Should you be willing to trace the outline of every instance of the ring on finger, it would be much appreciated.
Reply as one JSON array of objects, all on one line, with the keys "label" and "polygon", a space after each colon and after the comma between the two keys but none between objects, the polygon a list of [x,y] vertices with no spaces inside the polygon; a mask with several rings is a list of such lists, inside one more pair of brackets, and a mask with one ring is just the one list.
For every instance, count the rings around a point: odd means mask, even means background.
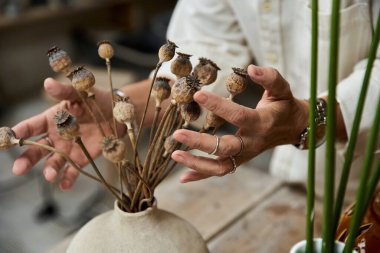
[{"label": "ring on finger", "polygon": [[208,154],[212,155],[215,155],[218,151],[220,143],[220,137],[219,137],[215,135],[216,139],[216,142],[214,150],[210,153]]},{"label": "ring on finger", "polygon": [[244,144],[242,137],[239,135],[235,135],[235,137],[237,137],[239,139],[240,143],[240,149],[238,153],[233,156],[237,157],[235,156],[240,156],[244,150],[245,147]]},{"label": "ring on finger", "polygon": [[231,171],[230,170],[229,174],[233,174],[236,170],[237,168],[237,164],[235,159],[234,156],[229,156],[230,161],[231,160],[233,167]]}]

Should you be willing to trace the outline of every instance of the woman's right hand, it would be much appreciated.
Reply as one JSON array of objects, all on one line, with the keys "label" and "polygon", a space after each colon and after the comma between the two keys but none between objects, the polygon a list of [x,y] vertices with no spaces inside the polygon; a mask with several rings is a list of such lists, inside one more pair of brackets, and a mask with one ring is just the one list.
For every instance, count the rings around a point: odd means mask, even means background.
[{"label": "woman's right hand", "polygon": [[[68,154],[73,161],[78,164],[82,169],[88,162],[82,151],[76,143],[62,139],[56,132],[56,126],[53,118],[57,111],[62,110],[66,110],[77,118],[80,125],[80,131],[81,137],[84,143],[92,157],[97,157],[100,153],[100,144],[103,137],[89,114],[74,88],[70,85],[64,85],[51,78],[47,78],[44,83],[45,91],[52,97],[62,102],[53,106],[40,114],[25,120],[13,127],[13,129],[16,134],[17,138],[29,138],[43,134],[46,136],[38,141],[42,143],[54,146],[55,148]],[[37,162],[46,157],[43,173],[47,181],[51,182],[60,181],[60,188],[63,190],[69,190],[72,186],[80,173],[74,167],[66,165],[64,158],[57,154],[51,154],[46,150],[33,146],[29,146],[14,162],[12,171],[16,175],[25,175]],[[107,121],[112,122],[111,98],[109,92],[94,88],[95,98]],[[98,118],[107,134],[111,133],[107,123]],[[125,130],[123,125],[118,124],[118,132],[122,134]]]}]

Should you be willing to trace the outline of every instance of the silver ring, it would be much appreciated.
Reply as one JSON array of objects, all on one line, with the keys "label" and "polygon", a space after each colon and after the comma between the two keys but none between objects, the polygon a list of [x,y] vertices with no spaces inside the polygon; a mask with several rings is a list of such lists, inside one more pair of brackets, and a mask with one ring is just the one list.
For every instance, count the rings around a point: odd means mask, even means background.
[{"label": "silver ring", "polygon": [[244,147],[244,143],[242,137],[239,135],[235,135],[239,140],[241,144],[239,152],[233,156],[239,156],[241,155],[243,151],[245,146]]},{"label": "silver ring", "polygon": [[230,159],[232,163],[233,167],[231,171],[230,170],[229,174],[233,174],[236,170],[237,168],[237,164],[235,158],[233,156],[229,156]]},{"label": "silver ring", "polygon": [[212,155],[215,155],[217,152],[219,148],[220,142],[220,138],[219,137],[215,135],[216,139],[216,144],[214,150],[210,153],[208,154]]}]

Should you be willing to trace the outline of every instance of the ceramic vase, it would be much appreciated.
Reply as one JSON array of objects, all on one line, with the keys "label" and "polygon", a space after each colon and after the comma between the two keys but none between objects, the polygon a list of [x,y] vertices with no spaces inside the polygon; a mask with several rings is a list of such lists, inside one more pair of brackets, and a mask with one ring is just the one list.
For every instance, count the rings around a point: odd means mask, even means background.
[{"label": "ceramic vase", "polygon": [[[296,244],[291,248],[290,253],[305,253],[306,251],[306,240],[304,240]],[[317,238],[315,239],[314,240],[314,253],[321,253],[322,251],[322,240],[321,238]],[[337,241],[335,241],[335,246],[334,253],[342,253],[345,245],[344,244],[344,243]],[[353,251],[353,253],[358,253],[355,251]]]},{"label": "ceramic vase", "polygon": [[107,252],[118,253],[126,252],[131,253],[179,253],[209,253],[206,244],[199,232],[189,223],[183,219],[169,212],[159,209],[155,206],[149,208],[141,212],[135,213],[127,213],[121,210],[115,201],[114,209],[96,217],[82,227],[73,239],[68,248],[67,253],[103,253]]}]

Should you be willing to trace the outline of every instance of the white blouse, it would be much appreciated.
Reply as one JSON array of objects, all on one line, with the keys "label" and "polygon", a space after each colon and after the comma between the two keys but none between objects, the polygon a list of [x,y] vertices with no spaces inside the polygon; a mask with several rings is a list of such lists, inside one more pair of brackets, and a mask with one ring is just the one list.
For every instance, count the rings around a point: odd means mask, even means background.
[{"label": "white blouse", "polygon": [[[262,66],[271,66],[277,69],[289,83],[295,97],[305,99],[309,98],[310,68],[311,16],[310,2],[303,0],[179,0],[172,17],[167,34],[168,39],[174,41],[179,47],[178,51],[193,54],[192,59],[194,66],[200,56],[212,59],[221,69],[216,84],[206,87],[223,96],[227,94],[223,81],[231,71],[231,67],[245,67],[252,62]],[[340,43],[337,97],[348,133],[350,132],[354,116],[355,109],[363,78],[368,54],[373,31],[373,27],[380,9],[380,0],[371,0],[371,10],[369,0],[342,0],[341,5],[340,34]],[[272,174],[292,182],[304,182],[307,174],[307,151],[299,151],[291,145],[284,145],[276,148],[271,161],[270,170]],[[319,0],[319,41],[318,90],[320,94],[327,90],[330,18],[331,0]],[[361,126],[357,149],[357,158],[362,156],[364,152],[366,139],[374,116],[376,104],[380,93],[380,49],[373,69]],[[321,182],[324,166],[324,145],[317,150],[317,180]],[[170,76],[170,64],[165,64],[160,74]],[[339,145],[343,147],[337,155],[338,169],[342,161],[342,154],[345,145]],[[354,163],[356,167],[362,163],[356,159]]]}]

